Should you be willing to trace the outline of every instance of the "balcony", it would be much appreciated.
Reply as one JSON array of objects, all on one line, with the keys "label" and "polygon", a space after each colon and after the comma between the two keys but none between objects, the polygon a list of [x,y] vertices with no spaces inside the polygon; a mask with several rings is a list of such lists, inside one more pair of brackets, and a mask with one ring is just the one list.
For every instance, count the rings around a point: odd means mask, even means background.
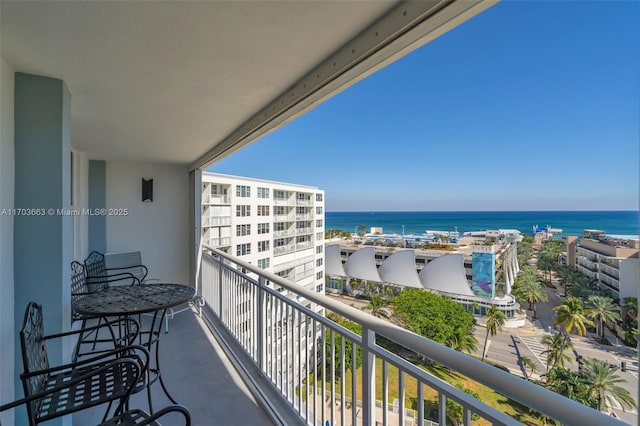
[{"label": "balcony", "polygon": [[278,238],[294,236],[293,228],[289,228],[287,229],[274,231],[273,236],[275,237],[273,238]]},{"label": "balcony", "polygon": [[[31,299],[46,301],[46,310],[59,320],[50,324],[52,333],[70,328],[68,267],[71,260],[84,258],[93,247],[105,251],[140,250],[156,276],[167,282],[196,282],[198,236],[194,238],[193,211],[200,211],[201,183],[200,172],[405,54],[456,27],[495,2],[454,0],[446,2],[302,2],[294,9],[286,2],[273,2],[264,8],[254,2],[135,2],[2,2],[2,103],[0,148],[3,161],[0,195],[4,208],[69,207],[72,196],[74,205],[89,207],[89,196],[97,195],[98,206],[129,209],[126,218],[75,218],[52,216],[3,218],[0,242],[3,265],[0,278],[0,393],[5,400],[21,396],[17,378],[21,370],[15,332],[19,327],[18,311]],[[335,423],[403,423],[411,413],[401,397],[397,413],[375,409],[393,404],[385,392],[376,393],[371,374],[379,361],[385,381],[391,368],[401,369],[400,381],[417,377],[422,391],[436,388],[443,420],[447,398],[463,402],[468,420],[471,410],[500,425],[516,422],[425,374],[416,367],[375,345],[377,334],[444,364],[568,424],[610,424],[613,420],[478,362],[285,281],[229,256],[227,261],[245,266],[257,280],[220,263],[223,254],[205,255],[203,292],[207,303],[202,322],[186,312],[176,317],[162,347],[165,377],[177,399],[192,409],[196,426],[219,420],[226,424],[269,423],[262,414],[251,409],[256,399],[280,424],[300,424],[318,418]],[[326,372],[326,360],[349,347],[362,349],[365,361],[362,396],[326,385],[347,370]],[[363,325],[365,335],[357,336],[262,285],[267,280]],[[314,337],[338,337],[330,347],[295,340],[293,323],[311,329]],[[153,203],[140,203],[140,180],[143,176],[157,179]],[[301,376],[315,368],[325,373],[323,381],[298,383]],[[250,321],[250,333],[242,332],[238,312]],[[37,241],[39,267],[33,268],[34,246],[24,241]],[[54,349],[54,360],[69,352],[68,344]],[[11,413],[2,413],[2,424],[14,424]],[[95,43],[95,39],[122,40],[127,43]],[[242,47],[243,55],[228,46],[230,40]],[[235,309],[243,301],[249,301],[250,311]],[[288,43],[280,43],[286,26]],[[331,37],[316,37],[331,28]],[[249,385],[241,386],[236,371]],[[364,29],[376,27],[376,37]],[[87,424],[78,414],[76,424]],[[167,62],[167,46],[173,58]],[[38,182],[33,186],[18,183]]]},{"label": "balcony", "polygon": [[280,246],[276,247],[273,248],[274,255],[281,255],[292,252],[295,250],[295,246],[293,244],[289,244],[289,245]]},{"label": "balcony", "polygon": [[274,221],[277,222],[289,222],[294,221],[296,217],[294,213],[290,213],[288,214],[275,214],[274,217]]},{"label": "balcony", "polygon": [[[202,256],[202,295],[207,302],[203,317],[215,334],[222,333],[235,359],[243,359],[256,375],[248,378],[253,383],[264,382],[253,388],[265,400],[274,397],[262,395],[276,389],[278,401],[297,414],[298,420],[306,424],[372,425],[377,424],[415,424],[426,415],[425,404],[406,405],[408,383],[417,384],[417,398],[427,402],[427,394],[435,391],[439,424],[446,424],[446,400],[451,399],[463,405],[465,424],[470,425],[472,412],[493,424],[516,425],[517,421],[420,369],[407,360],[378,346],[376,338],[383,337],[402,347],[442,364],[552,418],[568,424],[619,424],[616,420],[538,386],[358,310],[289,282],[271,273],[260,270],[250,264],[211,248],[206,248]],[[335,312],[362,326],[362,336],[353,333],[292,299],[301,298],[323,309]],[[356,370],[334,363],[336,358],[355,349],[362,352],[362,368]],[[392,380],[397,381],[400,397],[395,402],[390,399],[387,388]],[[239,272],[240,267],[255,273],[255,279]],[[268,287],[267,282],[287,291],[280,292]],[[348,377],[349,380],[336,381],[336,377]],[[361,384],[361,388],[354,389],[353,383]]]}]

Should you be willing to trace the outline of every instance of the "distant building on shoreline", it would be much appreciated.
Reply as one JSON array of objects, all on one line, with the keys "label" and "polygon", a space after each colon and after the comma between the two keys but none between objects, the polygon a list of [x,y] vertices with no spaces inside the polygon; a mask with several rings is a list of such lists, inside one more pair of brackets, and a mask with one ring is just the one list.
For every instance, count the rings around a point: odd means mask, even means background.
[{"label": "distant building on shoreline", "polygon": [[424,288],[449,297],[477,315],[483,316],[491,306],[495,306],[506,314],[510,326],[524,325],[524,321],[518,321],[516,313],[520,306],[510,293],[518,270],[516,243],[505,242],[495,245],[474,245],[458,248],[453,251],[387,246],[381,243],[373,244],[344,240],[337,242],[327,242],[326,251],[326,269],[327,279],[326,290],[330,292],[352,290],[349,284],[353,279],[379,283],[385,283],[400,287]]},{"label": "distant building on shoreline", "polygon": [[582,237],[568,236],[564,238],[566,244],[566,253],[564,257],[564,264],[573,267],[583,274],[596,280],[601,289],[610,291],[613,298],[621,304],[625,297],[638,297],[638,287],[640,283],[640,262],[639,258],[640,246],[640,241],[637,237],[609,235],[603,230],[595,230],[587,229],[582,232]]}]

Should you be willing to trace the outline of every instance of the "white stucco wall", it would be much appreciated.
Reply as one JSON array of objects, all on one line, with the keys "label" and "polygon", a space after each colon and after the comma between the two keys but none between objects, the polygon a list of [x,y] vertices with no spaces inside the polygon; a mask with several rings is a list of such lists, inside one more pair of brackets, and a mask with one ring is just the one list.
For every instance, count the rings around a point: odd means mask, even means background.
[{"label": "white stucco wall", "polygon": [[[15,393],[13,376],[14,368],[14,285],[13,260],[13,220],[12,216],[0,215],[0,403],[15,399]],[[14,204],[14,71],[4,60],[0,58],[0,209],[12,209]],[[14,424],[13,412],[5,412],[0,415],[0,421],[4,424]]]},{"label": "white stucco wall", "polygon": [[[127,209],[127,216],[107,215],[107,252],[141,251],[143,263],[149,268],[149,278],[157,278],[164,282],[189,283],[189,183],[187,167],[169,165],[108,161],[106,168],[106,209]],[[154,178],[153,189],[153,202],[141,202],[141,182],[143,178]]]},{"label": "white stucco wall", "polygon": [[640,289],[640,260],[637,258],[628,258],[620,261],[619,268],[619,279],[620,287],[619,296],[621,301],[626,297],[634,297],[638,298]]}]

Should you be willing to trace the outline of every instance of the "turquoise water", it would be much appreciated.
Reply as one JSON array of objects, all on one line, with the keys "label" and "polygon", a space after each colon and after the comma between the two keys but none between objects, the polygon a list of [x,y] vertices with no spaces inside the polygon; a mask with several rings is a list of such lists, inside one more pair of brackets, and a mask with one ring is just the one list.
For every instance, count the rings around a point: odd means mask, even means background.
[{"label": "turquoise water", "polygon": [[370,227],[382,227],[385,233],[402,233],[404,224],[404,232],[421,234],[427,230],[455,231],[462,232],[492,229],[516,229],[527,235],[531,234],[533,225],[548,226],[564,230],[562,235],[581,235],[583,229],[599,229],[615,235],[638,235],[638,211],[546,211],[482,212],[325,212],[326,229],[340,229],[353,232],[358,225],[364,224],[369,232]]}]

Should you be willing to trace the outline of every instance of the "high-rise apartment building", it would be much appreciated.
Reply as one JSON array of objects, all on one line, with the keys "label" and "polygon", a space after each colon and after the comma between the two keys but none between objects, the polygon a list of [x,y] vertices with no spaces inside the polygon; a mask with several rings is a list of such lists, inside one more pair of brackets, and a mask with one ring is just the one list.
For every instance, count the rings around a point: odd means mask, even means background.
[{"label": "high-rise apartment building", "polygon": [[628,236],[617,236],[607,235],[603,230],[584,230],[582,238],[570,237],[566,239],[567,245],[566,264],[575,268],[585,275],[598,281],[598,285],[602,289],[611,291],[612,297],[621,302],[626,297],[637,297],[638,286],[640,282],[640,265],[638,259],[640,248],[640,241],[636,238],[632,238]]},{"label": "high-rise apartment building", "polygon": [[205,172],[202,176],[202,221],[203,243],[228,253],[313,291],[324,293],[324,191],[314,187]]}]

